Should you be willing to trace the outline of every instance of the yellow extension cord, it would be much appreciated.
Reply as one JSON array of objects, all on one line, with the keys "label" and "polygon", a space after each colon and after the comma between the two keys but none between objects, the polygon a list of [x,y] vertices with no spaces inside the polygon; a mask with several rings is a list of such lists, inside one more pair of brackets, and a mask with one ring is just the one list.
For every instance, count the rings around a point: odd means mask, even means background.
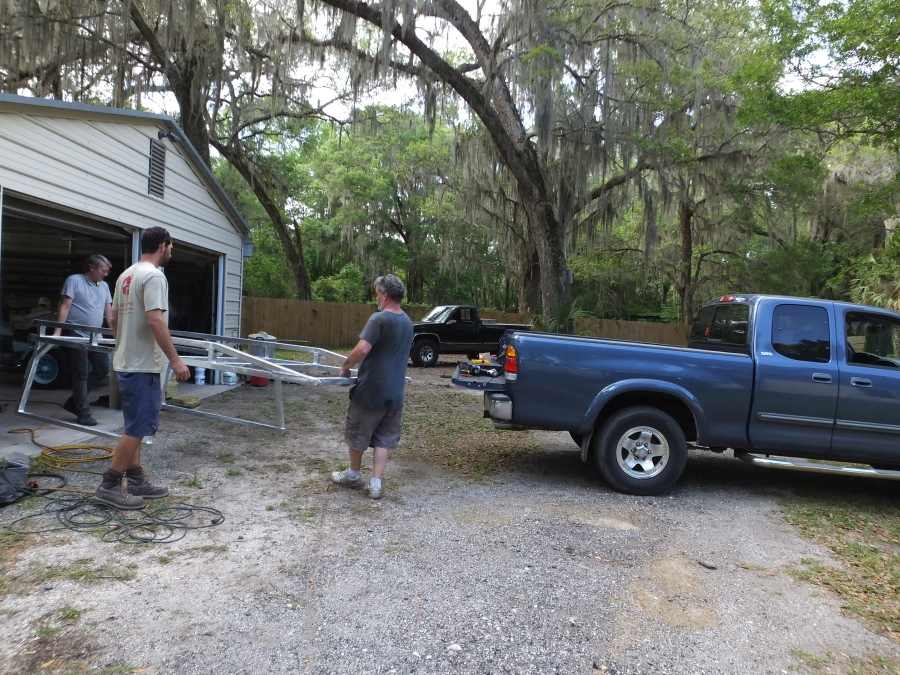
[{"label": "yellow extension cord", "polygon": [[111,460],[113,448],[92,444],[72,444],[53,446],[42,444],[36,438],[36,430],[31,428],[11,429],[8,433],[28,433],[32,443],[42,450],[36,461],[49,469],[73,471],[80,471],[74,467],[78,465],[107,460]]}]

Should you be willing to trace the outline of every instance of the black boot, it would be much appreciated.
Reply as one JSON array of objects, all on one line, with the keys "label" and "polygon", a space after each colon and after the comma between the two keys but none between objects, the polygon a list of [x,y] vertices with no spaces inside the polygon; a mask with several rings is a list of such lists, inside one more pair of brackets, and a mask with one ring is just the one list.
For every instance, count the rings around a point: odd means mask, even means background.
[{"label": "black boot", "polygon": [[144,505],[144,501],[142,497],[131,494],[126,494],[122,489],[122,483],[123,473],[110,468],[103,475],[101,484],[97,489],[95,493],[95,498],[99,501],[105,504],[119,509],[130,510],[141,509]]},{"label": "black boot", "polygon": [[148,499],[153,499],[162,498],[168,496],[169,492],[166,487],[156,486],[149,482],[141,466],[134,466],[127,469],[126,473],[128,492],[132,495],[136,495]]}]

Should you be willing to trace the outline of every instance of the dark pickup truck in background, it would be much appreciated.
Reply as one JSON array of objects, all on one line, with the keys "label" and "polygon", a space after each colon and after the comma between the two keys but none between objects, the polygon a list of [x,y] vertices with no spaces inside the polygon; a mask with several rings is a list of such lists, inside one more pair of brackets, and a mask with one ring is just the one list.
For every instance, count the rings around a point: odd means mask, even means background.
[{"label": "dark pickup truck in background", "polygon": [[471,305],[446,305],[434,307],[421,321],[414,323],[414,340],[411,352],[412,363],[417,366],[432,366],[437,363],[440,354],[466,354],[473,358],[482,352],[496,353],[500,339],[507,330],[515,329],[526,330],[531,326],[524,324],[504,324],[486,319],[480,319],[478,307]]},{"label": "dark pickup truck in background", "polygon": [[485,390],[485,412],[500,428],[566,430],[581,447],[583,460],[592,462],[610,485],[619,491],[647,495],[663,493],[675,484],[686,466],[688,446],[715,451],[733,450],[736,456],[756,464],[789,469],[900,479],[900,313],[872,307],[823,300],[755,295],[728,295],[704,306],[693,324],[687,348],[514,331],[505,337],[504,373],[497,377],[471,377],[458,368],[453,380],[458,386]]}]

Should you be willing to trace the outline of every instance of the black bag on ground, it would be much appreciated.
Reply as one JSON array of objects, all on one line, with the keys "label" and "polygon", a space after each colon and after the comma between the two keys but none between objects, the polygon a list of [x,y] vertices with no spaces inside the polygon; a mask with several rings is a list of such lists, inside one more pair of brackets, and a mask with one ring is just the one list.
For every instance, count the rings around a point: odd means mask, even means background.
[{"label": "black bag on ground", "polygon": [[30,466],[30,459],[24,455],[17,453],[12,455],[6,460],[0,459],[0,506],[8,505],[17,501],[29,493],[27,485],[27,477]]}]

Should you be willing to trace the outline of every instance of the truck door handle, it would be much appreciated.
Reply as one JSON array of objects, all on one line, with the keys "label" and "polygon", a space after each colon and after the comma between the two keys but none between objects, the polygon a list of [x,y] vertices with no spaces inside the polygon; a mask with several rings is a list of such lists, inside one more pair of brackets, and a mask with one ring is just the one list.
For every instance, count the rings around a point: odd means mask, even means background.
[{"label": "truck door handle", "polygon": [[872,383],[870,379],[855,377],[851,377],[850,382],[851,386],[862,387],[871,387]]},{"label": "truck door handle", "polygon": [[824,383],[831,383],[832,379],[831,375],[823,373],[813,373],[812,378],[813,382]]}]

